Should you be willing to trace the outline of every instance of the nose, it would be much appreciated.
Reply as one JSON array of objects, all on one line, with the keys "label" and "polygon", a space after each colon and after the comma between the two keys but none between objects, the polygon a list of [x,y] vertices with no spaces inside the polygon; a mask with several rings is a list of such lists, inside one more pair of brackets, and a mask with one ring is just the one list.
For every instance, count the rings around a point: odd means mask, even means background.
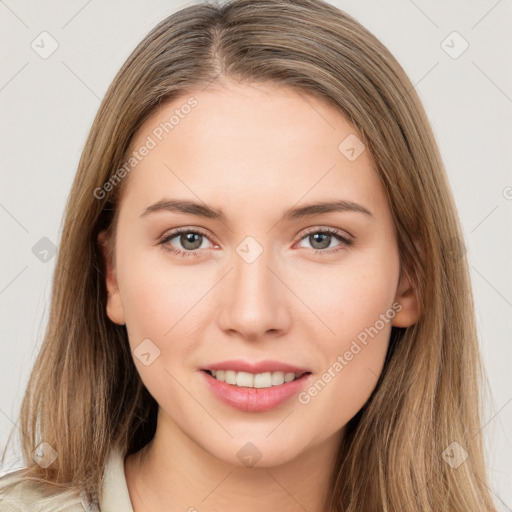
[{"label": "nose", "polygon": [[287,302],[290,297],[290,293],[285,284],[286,278],[281,270],[277,259],[272,257],[267,251],[263,250],[253,261],[242,252],[234,254],[232,260],[233,268],[225,278],[225,282],[222,288],[221,307],[219,319],[220,327],[226,332],[252,341],[262,339],[266,336],[281,336],[290,328],[291,314]]}]

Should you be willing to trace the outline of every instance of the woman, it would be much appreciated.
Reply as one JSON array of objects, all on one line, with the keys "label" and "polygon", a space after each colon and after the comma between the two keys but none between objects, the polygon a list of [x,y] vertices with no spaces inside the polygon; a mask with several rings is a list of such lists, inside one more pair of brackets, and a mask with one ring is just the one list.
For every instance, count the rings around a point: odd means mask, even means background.
[{"label": "woman", "polygon": [[21,408],[22,448],[28,468],[2,478],[0,510],[150,510],[397,511],[495,511],[487,485],[480,427],[479,380],[482,374],[468,269],[462,245],[462,232],[440,155],[421,103],[403,69],[383,45],[351,17],[321,0],[237,0],[217,6],[204,3],[182,9],[157,25],[128,58],[106,94],[89,135],[69,197],[56,268],[49,325]]}]

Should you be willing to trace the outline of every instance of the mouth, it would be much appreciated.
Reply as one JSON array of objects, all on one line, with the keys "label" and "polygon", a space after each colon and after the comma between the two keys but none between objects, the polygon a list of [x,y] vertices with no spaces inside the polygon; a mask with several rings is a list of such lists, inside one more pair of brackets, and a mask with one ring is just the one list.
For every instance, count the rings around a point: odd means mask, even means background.
[{"label": "mouth", "polygon": [[223,403],[243,412],[262,412],[269,411],[287,402],[304,388],[313,379],[313,374],[308,371],[300,373],[279,371],[254,374],[248,372],[229,370],[221,370],[203,369],[199,373],[203,375],[207,387],[214,396]]},{"label": "mouth", "polygon": [[226,370],[203,370],[216,380],[236,387],[253,388],[257,389],[268,388],[275,386],[280,386],[286,383],[292,382],[299,379],[303,376],[312,372],[299,372],[301,373],[279,371],[258,373],[256,374],[244,371]]}]

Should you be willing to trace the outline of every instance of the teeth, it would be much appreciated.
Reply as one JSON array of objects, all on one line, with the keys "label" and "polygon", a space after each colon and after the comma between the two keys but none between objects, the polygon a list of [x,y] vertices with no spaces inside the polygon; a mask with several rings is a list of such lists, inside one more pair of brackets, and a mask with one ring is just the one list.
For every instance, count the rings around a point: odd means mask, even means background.
[{"label": "teeth", "polygon": [[301,374],[279,372],[268,372],[256,374],[245,372],[238,372],[230,370],[211,370],[212,376],[218,380],[233,385],[240,387],[265,388],[279,385],[290,382],[301,376]]}]

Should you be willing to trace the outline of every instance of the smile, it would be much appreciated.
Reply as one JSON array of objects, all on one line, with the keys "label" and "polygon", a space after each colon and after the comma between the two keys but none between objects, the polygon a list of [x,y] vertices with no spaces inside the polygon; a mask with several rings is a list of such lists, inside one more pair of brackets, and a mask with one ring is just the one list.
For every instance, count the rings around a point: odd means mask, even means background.
[{"label": "smile", "polygon": [[244,412],[266,412],[283,404],[299,393],[311,380],[314,375],[310,372],[300,374],[279,372],[267,372],[259,374],[253,374],[246,372],[238,372],[230,370],[201,370],[200,372],[205,380],[206,386],[215,397],[223,403]]},{"label": "smile", "polygon": [[256,374],[242,371],[224,370],[208,370],[209,373],[218,381],[239,387],[258,388],[268,388],[272,386],[278,386],[295,380],[301,377],[306,372],[298,374],[291,372],[286,373],[281,371],[260,373]]}]

